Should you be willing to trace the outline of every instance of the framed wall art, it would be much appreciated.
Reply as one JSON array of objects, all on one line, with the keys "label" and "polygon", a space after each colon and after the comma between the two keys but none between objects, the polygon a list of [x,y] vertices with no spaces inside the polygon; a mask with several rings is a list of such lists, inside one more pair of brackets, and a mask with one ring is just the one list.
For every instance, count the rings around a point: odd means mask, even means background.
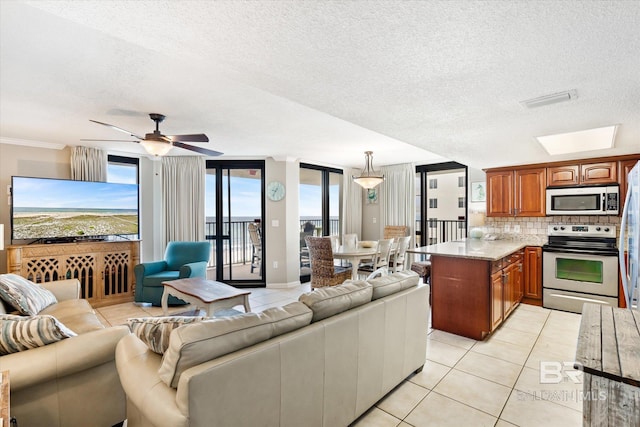
[{"label": "framed wall art", "polygon": [[486,202],[486,182],[471,182],[471,202]]},{"label": "framed wall art", "polygon": [[378,193],[376,188],[372,188],[374,189],[367,189],[367,203],[370,204],[374,204],[378,202]]}]

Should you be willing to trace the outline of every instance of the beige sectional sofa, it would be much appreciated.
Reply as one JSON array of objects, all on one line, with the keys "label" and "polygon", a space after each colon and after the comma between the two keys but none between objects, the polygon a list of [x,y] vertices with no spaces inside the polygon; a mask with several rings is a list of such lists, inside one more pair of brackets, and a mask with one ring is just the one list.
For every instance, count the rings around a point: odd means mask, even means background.
[{"label": "beige sectional sofa", "polygon": [[420,283],[416,272],[404,271],[368,281],[350,281],[338,286],[317,289],[300,297],[299,301],[279,308],[193,323],[173,330],[164,356],[154,353],[136,335],[128,335],[119,342],[116,351],[116,364],[127,399],[127,427],[146,426],[347,426],[413,372],[421,370],[425,362],[429,311],[429,287]]},{"label": "beige sectional sofa", "polygon": [[[20,426],[66,427],[109,426],[117,424],[125,419],[125,396],[118,377],[115,365],[115,348],[118,341],[130,332],[126,326],[105,328],[87,301],[80,298],[80,283],[75,279],[41,283],[56,296],[58,303],[51,305],[37,314],[50,314],[78,335],[44,346],[6,355],[0,357],[0,371],[10,370],[11,415],[16,418]],[[12,308],[0,303],[0,314],[11,312]]]}]

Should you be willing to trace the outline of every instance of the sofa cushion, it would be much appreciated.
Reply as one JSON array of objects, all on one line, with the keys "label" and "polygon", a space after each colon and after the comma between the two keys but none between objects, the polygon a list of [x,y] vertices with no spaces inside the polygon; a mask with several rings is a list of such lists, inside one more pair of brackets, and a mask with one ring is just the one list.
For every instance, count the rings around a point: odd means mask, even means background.
[{"label": "sofa cushion", "polygon": [[31,316],[21,316],[4,314],[0,316],[0,355],[5,355],[39,347],[59,341],[65,338],[76,336],[76,334],[52,316],[45,315]]},{"label": "sofa cushion", "polygon": [[349,281],[340,285],[329,287],[322,287],[301,295],[298,300],[310,308],[313,312],[312,323],[370,302],[372,297],[372,286],[368,283],[364,281]]},{"label": "sofa cushion", "polygon": [[37,314],[46,307],[57,302],[57,300],[53,293],[38,284],[32,282],[16,274],[2,274],[0,277],[0,297],[11,305],[22,314],[32,316]]},{"label": "sofa cushion", "polygon": [[186,370],[202,363],[308,325],[311,321],[312,313],[305,305],[299,302],[295,302],[284,306],[267,309],[260,313],[247,313],[236,316],[212,319],[190,324],[174,329],[170,336],[169,346],[164,354],[161,366],[158,373],[162,381],[171,387],[177,388],[181,373]]},{"label": "sofa cushion", "polygon": [[183,325],[200,321],[206,318],[205,316],[165,316],[161,317],[131,318],[127,320],[127,324],[131,331],[147,345],[151,351],[160,354],[164,354],[168,346],[171,331]]},{"label": "sofa cushion", "polygon": [[88,301],[83,299],[74,299],[70,300],[61,301],[46,308],[39,313],[40,314],[53,316],[69,328],[78,334],[82,334],[96,330],[103,329],[104,325],[100,321]]},{"label": "sofa cushion", "polygon": [[399,271],[389,275],[382,276],[366,281],[373,286],[373,290],[372,301],[400,291],[412,287],[417,286],[420,278],[418,274],[410,270],[406,270],[402,271]]}]

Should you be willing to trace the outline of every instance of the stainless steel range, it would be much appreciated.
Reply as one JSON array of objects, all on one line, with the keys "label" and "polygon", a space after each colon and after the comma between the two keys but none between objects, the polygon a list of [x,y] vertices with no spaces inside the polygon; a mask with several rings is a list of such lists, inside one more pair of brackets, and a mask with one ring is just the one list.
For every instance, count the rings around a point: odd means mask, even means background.
[{"label": "stainless steel range", "polygon": [[583,304],[587,302],[618,307],[618,251],[616,245],[616,226],[594,225],[550,225],[549,230],[549,241],[543,248],[543,307],[581,313]]}]

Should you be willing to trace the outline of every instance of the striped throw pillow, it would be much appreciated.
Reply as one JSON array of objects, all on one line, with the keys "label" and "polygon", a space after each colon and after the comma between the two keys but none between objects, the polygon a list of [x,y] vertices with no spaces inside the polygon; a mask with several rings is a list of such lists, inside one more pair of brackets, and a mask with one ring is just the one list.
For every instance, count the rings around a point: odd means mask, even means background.
[{"label": "striped throw pillow", "polygon": [[164,354],[168,347],[170,335],[173,330],[183,325],[200,321],[207,318],[204,316],[168,316],[166,317],[155,317],[131,318],[127,320],[127,324],[132,332],[148,346],[151,351],[160,354]]},{"label": "striped throw pillow", "polygon": [[25,315],[34,316],[47,307],[58,302],[53,293],[38,284],[32,282],[16,274],[0,274],[0,298],[1,298],[16,309],[20,313]]},{"label": "striped throw pillow", "polygon": [[49,315],[43,315],[31,317],[3,314],[0,317],[0,355],[4,355],[40,347],[57,342],[63,339],[72,337],[77,335],[66,327],[54,317]]}]

